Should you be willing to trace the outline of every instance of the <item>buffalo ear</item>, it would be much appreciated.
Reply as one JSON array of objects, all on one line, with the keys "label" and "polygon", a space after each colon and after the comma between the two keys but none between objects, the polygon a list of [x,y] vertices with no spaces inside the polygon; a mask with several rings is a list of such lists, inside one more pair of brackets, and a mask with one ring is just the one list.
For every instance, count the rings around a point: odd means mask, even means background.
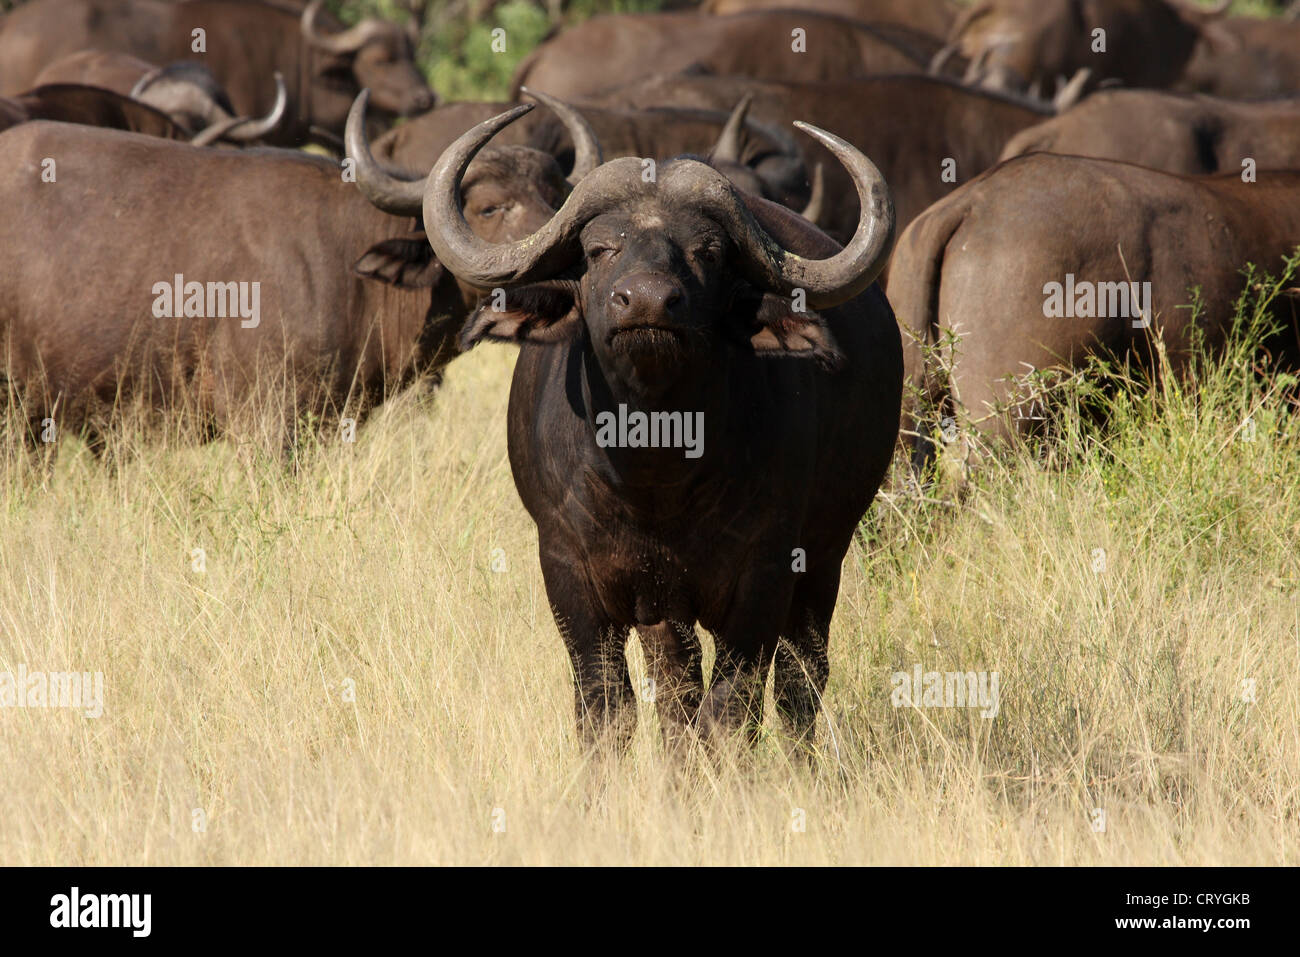
[{"label": "buffalo ear", "polygon": [[407,236],[384,240],[369,248],[354,265],[352,270],[359,276],[407,289],[431,288],[436,285],[442,276],[444,269],[436,257],[424,233],[420,232]]},{"label": "buffalo ear", "polygon": [[812,358],[829,371],[838,368],[845,361],[822,315],[810,310],[796,311],[789,299],[768,293],[763,295],[754,312],[753,321],[757,328],[748,341],[756,354],[767,357]]},{"label": "buffalo ear", "polygon": [[461,351],[467,351],[483,339],[538,342],[560,342],[576,338],[582,330],[582,315],[578,300],[576,283],[561,281],[548,281],[508,290],[493,290],[487,294],[463,328],[459,338]]}]

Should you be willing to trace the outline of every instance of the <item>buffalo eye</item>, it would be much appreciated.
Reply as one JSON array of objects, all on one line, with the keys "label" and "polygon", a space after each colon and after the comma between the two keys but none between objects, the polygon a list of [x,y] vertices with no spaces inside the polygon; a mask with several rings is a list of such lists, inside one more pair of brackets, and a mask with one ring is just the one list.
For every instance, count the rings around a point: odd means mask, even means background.
[{"label": "buffalo eye", "polygon": [[715,264],[721,259],[721,250],[717,245],[709,244],[696,249],[694,253],[694,258],[698,261],[707,264]]},{"label": "buffalo eye", "polygon": [[504,205],[498,204],[496,205],[487,205],[479,208],[475,213],[476,216],[483,218],[491,218],[504,211]]},{"label": "buffalo eye", "polygon": [[586,250],[586,256],[589,260],[594,262],[605,261],[611,261],[618,256],[619,250],[613,246],[603,245],[593,245]]}]

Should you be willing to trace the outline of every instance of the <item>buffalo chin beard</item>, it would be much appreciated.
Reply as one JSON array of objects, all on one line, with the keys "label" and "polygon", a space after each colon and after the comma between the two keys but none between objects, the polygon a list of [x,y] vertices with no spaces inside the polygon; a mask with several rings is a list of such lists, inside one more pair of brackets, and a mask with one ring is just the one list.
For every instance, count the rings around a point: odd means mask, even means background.
[{"label": "buffalo chin beard", "polygon": [[692,358],[707,354],[708,348],[703,336],[686,329],[649,325],[618,329],[607,338],[607,348],[613,357],[642,373],[651,373],[657,378],[663,375],[678,374],[691,363]]},{"label": "buffalo chin beard", "polygon": [[709,351],[701,335],[682,329],[648,325],[622,329],[610,334],[606,341],[607,354],[613,364],[610,371],[634,391],[649,396],[671,387],[698,366],[697,360],[707,357]]},{"label": "buffalo chin beard", "polygon": [[677,358],[687,349],[686,334],[682,331],[659,326],[646,325],[617,330],[610,335],[608,342],[612,351],[634,358],[643,357],[653,362],[656,357]]}]

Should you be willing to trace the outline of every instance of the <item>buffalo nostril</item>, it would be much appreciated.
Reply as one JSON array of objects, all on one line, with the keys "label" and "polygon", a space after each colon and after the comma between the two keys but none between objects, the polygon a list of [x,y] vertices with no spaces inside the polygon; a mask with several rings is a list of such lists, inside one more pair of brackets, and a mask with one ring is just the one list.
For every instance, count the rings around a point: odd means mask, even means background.
[{"label": "buffalo nostril", "polygon": [[677,315],[686,302],[686,294],[677,282],[669,277],[653,274],[638,274],[622,282],[610,295],[611,308],[617,311],[624,321],[660,322]]}]

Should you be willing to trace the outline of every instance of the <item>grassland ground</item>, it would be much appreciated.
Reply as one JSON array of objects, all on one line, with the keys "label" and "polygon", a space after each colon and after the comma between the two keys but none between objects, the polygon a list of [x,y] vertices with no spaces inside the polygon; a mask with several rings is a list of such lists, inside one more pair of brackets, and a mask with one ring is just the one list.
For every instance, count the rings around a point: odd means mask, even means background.
[{"label": "grassland ground", "polygon": [[[667,767],[648,705],[632,750],[618,761],[592,760],[574,742],[570,672],[537,569],[535,530],[515,495],[505,451],[505,406],[514,348],[487,346],[457,360],[432,396],[413,389],[384,407],[350,444],[326,439],[290,471],[276,455],[223,440],[203,445],[123,431],[107,465],[69,438],[48,470],[28,456],[8,423],[0,466],[0,669],[103,672],[104,715],[92,719],[70,709],[0,707],[0,861],[9,864],[765,863],[1294,864],[1300,840],[1300,437],[1294,417],[1294,378],[1260,367],[1252,343],[1243,340],[1178,384],[1168,380],[1107,398],[1104,425],[1084,411],[1090,392],[1066,397],[1050,446],[1029,441],[990,460],[960,499],[889,491],[876,502],[847,558],[831,642],[832,675],[812,767],[787,760],[779,723],[770,723],[757,750]],[[923,671],[998,673],[999,710],[896,706],[895,675]]]}]

